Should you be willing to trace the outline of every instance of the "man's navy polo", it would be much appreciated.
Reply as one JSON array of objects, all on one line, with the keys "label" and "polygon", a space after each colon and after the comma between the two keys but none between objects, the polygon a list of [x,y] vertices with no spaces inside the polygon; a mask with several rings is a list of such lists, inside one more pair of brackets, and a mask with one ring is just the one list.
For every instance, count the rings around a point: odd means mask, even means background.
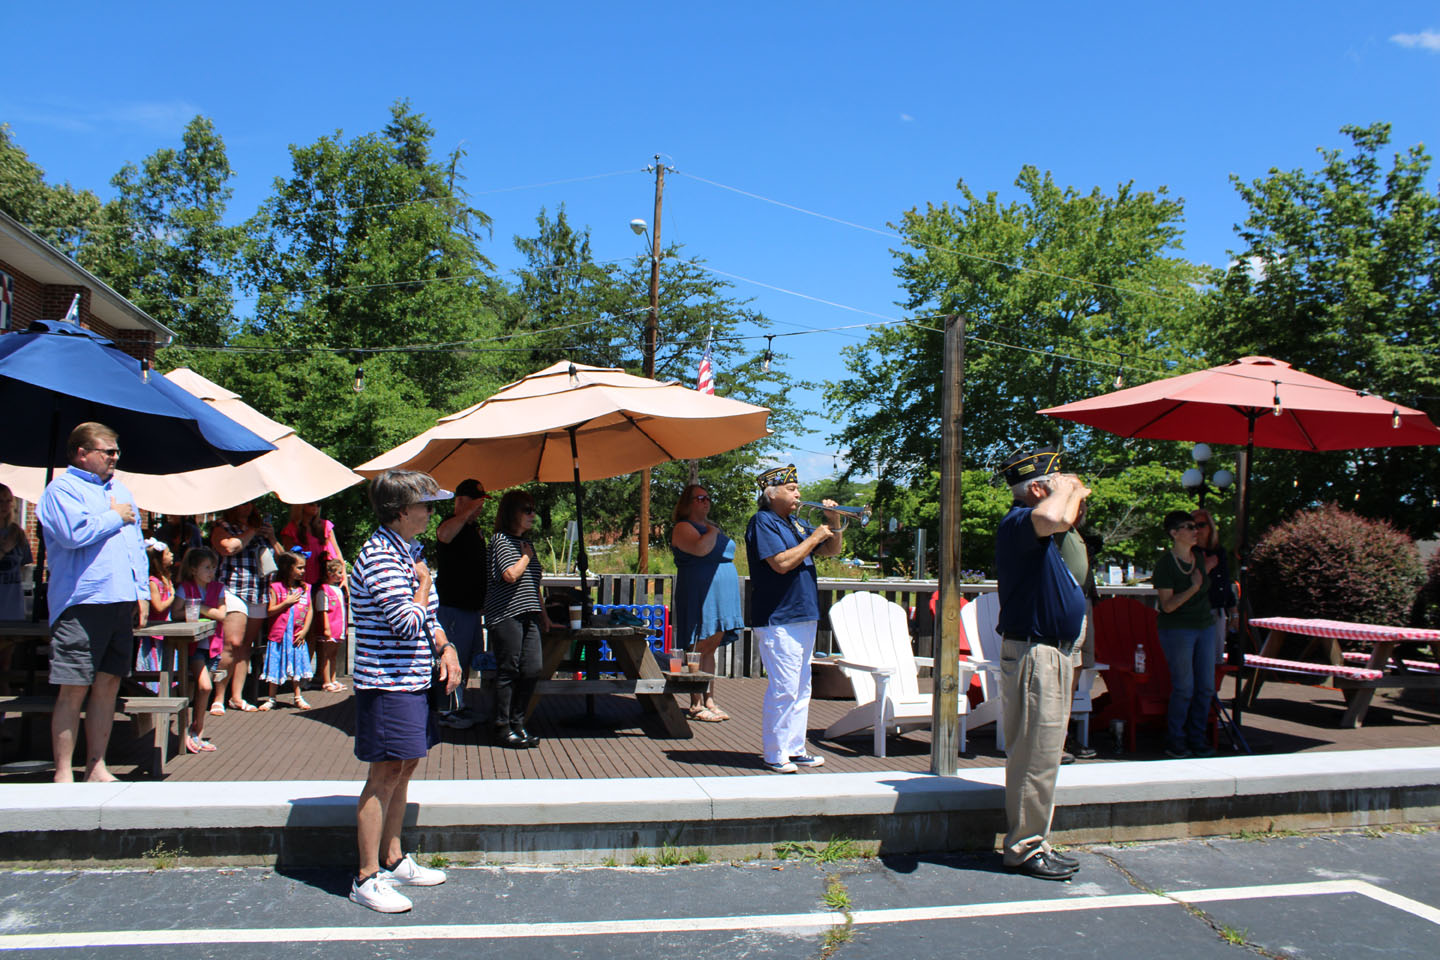
[{"label": "man's navy polo", "polygon": [[1083,625],[1085,604],[1083,592],[1065,564],[1058,548],[1051,537],[1037,537],[1032,518],[1033,508],[1016,504],[1002,520],[996,536],[996,559],[1000,605],[998,628],[1001,633],[1068,640],[1078,637]]},{"label": "man's navy polo", "polygon": [[745,539],[752,589],[749,626],[758,627],[819,620],[816,568],[812,556],[807,555],[801,563],[785,574],[776,573],[765,560],[799,545],[815,528],[794,515],[785,519],[768,509],[760,509],[750,520],[746,530]]}]

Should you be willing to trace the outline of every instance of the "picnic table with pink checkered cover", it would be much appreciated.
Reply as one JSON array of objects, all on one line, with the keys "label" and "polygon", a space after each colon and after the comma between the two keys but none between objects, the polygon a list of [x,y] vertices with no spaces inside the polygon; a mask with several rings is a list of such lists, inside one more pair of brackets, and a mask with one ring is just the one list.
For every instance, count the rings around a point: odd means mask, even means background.
[{"label": "picnic table with pink checkered cover", "polygon": [[[1342,690],[1349,704],[1339,724],[1345,728],[1357,726],[1362,722],[1377,688],[1440,687],[1440,667],[1429,661],[1392,659],[1398,643],[1440,645],[1440,630],[1331,620],[1287,617],[1251,618],[1250,627],[1270,632],[1260,652],[1262,659],[1279,656],[1286,635],[1316,638],[1318,642],[1307,648],[1306,654],[1318,654],[1315,659],[1319,672],[1332,674],[1336,685]],[[1372,644],[1370,654],[1344,652],[1340,646],[1342,639]]]}]

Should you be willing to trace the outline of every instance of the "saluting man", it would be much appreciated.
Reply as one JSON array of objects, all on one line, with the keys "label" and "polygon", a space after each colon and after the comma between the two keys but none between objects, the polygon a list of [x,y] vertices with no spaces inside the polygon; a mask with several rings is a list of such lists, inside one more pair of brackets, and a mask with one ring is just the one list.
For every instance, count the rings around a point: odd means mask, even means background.
[{"label": "saluting man", "polygon": [[[761,489],[756,512],[748,523],[745,538],[752,588],[749,620],[768,678],[762,714],[762,761],[775,773],[796,773],[799,767],[820,767],[825,759],[809,753],[805,743],[811,690],[811,668],[819,616],[817,576],[813,555],[836,556],[842,547],[839,514],[825,510],[826,523],[814,528],[796,515],[801,500],[796,467],[792,464],[765,471],[757,478]],[[833,500],[824,500],[824,507],[835,507]]]},{"label": "saluting man", "polygon": [[1047,839],[1053,814],[1055,784],[1068,725],[1073,675],[1072,653],[1084,630],[1085,604],[1084,593],[1064,561],[1055,536],[1071,529],[1090,490],[1075,475],[1060,473],[1060,454],[1052,446],[1013,452],[1000,467],[1015,501],[997,529],[996,560],[1000,606],[998,629],[1002,636],[1002,685],[1004,733],[1009,752],[1006,763],[1006,808],[1008,831],[1004,841],[1003,862],[1008,870],[1043,879],[1068,880],[1078,870],[1079,862],[1054,852]]}]

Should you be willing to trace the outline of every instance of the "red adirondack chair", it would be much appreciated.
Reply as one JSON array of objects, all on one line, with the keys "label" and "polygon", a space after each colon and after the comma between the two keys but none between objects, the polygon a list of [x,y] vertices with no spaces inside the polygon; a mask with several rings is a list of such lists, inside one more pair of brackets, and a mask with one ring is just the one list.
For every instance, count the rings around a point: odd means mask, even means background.
[{"label": "red adirondack chair", "polygon": [[[1116,718],[1125,721],[1126,750],[1136,751],[1138,729],[1143,724],[1164,727],[1169,703],[1171,683],[1167,662],[1158,639],[1158,615],[1156,610],[1132,598],[1116,597],[1094,604],[1096,659],[1109,664],[1109,670],[1104,674],[1108,697],[1105,707],[1095,714],[1095,722],[1103,728]],[[1145,650],[1146,672],[1138,675],[1134,670],[1136,645],[1143,644]],[[1212,708],[1209,724],[1209,737],[1212,743],[1218,740],[1216,717]],[[1222,675],[1228,668],[1216,665],[1216,689]]]}]

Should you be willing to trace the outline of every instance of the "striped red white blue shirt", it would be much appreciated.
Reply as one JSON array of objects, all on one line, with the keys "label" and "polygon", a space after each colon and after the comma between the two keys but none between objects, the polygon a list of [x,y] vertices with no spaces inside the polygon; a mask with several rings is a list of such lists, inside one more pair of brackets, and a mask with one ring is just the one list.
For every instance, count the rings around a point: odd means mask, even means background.
[{"label": "striped red white blue shirt", "polygon": [[378,528],[361,548],[354,565],[351,581],[351,607],[356,639],[354,675],[354,688],[411,691],[426,689],[430,683],[432,658],[424,627],[427,623],[433,635],[441,631],[436,615],[439,596],[432,583],[427,605],[423,606],[414,601],[418,582],[413,563],[421,557],[421,544],[408,542],[386,527]]}]

